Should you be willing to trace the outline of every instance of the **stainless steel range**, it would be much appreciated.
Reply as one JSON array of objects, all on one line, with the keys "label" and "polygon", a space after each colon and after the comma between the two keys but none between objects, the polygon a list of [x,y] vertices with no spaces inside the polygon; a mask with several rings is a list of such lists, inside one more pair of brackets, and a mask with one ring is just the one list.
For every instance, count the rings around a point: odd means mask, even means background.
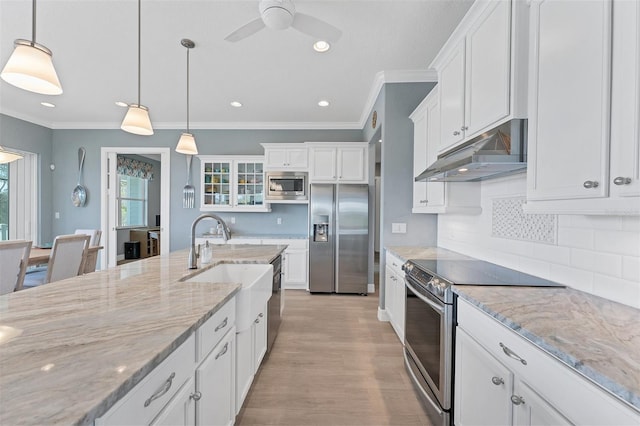
[{"label": "stainless steel range", "polygon": [[405,344],[405,364],[418,390],[423,397],[428,416],[433,425],[453,425],[453,369],[455,341],[455,295],[450,287],[454,284],[460,285],[544,286],[557,287],[562,285],[517,271],[479,260],[421,260],[411,259],[404,264],[406,291]]}]

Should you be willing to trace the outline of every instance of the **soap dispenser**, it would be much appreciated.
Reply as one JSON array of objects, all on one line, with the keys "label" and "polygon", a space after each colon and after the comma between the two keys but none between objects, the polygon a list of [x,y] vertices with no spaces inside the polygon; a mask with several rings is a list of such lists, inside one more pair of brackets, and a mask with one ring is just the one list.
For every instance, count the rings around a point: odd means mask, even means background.
[{"label": "soap dispenser", "polygon": [[203,264],[207,264],[211,262],[212,258],[212,249],[210,245],[208,240],[207,240],[202,250],[201,259],[201,263]]}]

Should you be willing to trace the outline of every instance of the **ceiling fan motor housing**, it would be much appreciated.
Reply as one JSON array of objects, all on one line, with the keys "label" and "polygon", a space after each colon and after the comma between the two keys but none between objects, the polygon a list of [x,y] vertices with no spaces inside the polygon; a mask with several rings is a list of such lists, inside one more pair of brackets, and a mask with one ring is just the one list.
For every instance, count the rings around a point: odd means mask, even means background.
[{"label": "ceiling fan motor housing", "polygon": [[268,28],[276,30],[281,30],[291,27],[295,13],[295,7],[291,0],[262,0],[259,5],[260,14],[264,23]]}]

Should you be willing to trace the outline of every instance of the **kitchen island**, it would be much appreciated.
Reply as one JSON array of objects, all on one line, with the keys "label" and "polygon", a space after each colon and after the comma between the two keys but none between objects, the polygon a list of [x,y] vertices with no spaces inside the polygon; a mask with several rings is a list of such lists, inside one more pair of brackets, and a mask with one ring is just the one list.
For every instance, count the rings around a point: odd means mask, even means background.
[{"label": "kitchen island", "polygon": [[[240,283],[215,283],[183,282],[203,270],[187,270],[188,251],[184,250],[6,295],[0,297],[0,424],[91,424],[183,343],[210,317],[239,291]],[[269,263],[285,250],[287,246],[222,245],[213,247],[213,261],[208,267],[221,263]]]}]

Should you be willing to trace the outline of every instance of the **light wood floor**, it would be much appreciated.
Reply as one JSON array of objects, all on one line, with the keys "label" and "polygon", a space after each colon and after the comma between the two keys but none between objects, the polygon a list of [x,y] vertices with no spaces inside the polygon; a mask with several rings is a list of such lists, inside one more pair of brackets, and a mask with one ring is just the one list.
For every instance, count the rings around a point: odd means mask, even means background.
[{"label": "light wood floor", "polygon": [[402,346],[389,323],[377,321],[378,296],[324,295],[311,295],[305,291],[288,291],[286,295],[285,310],[279,334],[269,357],[263,364],[236,420],[237,425],[415,425],[425,425],[429,422],[424,414],[403,364]]}]

